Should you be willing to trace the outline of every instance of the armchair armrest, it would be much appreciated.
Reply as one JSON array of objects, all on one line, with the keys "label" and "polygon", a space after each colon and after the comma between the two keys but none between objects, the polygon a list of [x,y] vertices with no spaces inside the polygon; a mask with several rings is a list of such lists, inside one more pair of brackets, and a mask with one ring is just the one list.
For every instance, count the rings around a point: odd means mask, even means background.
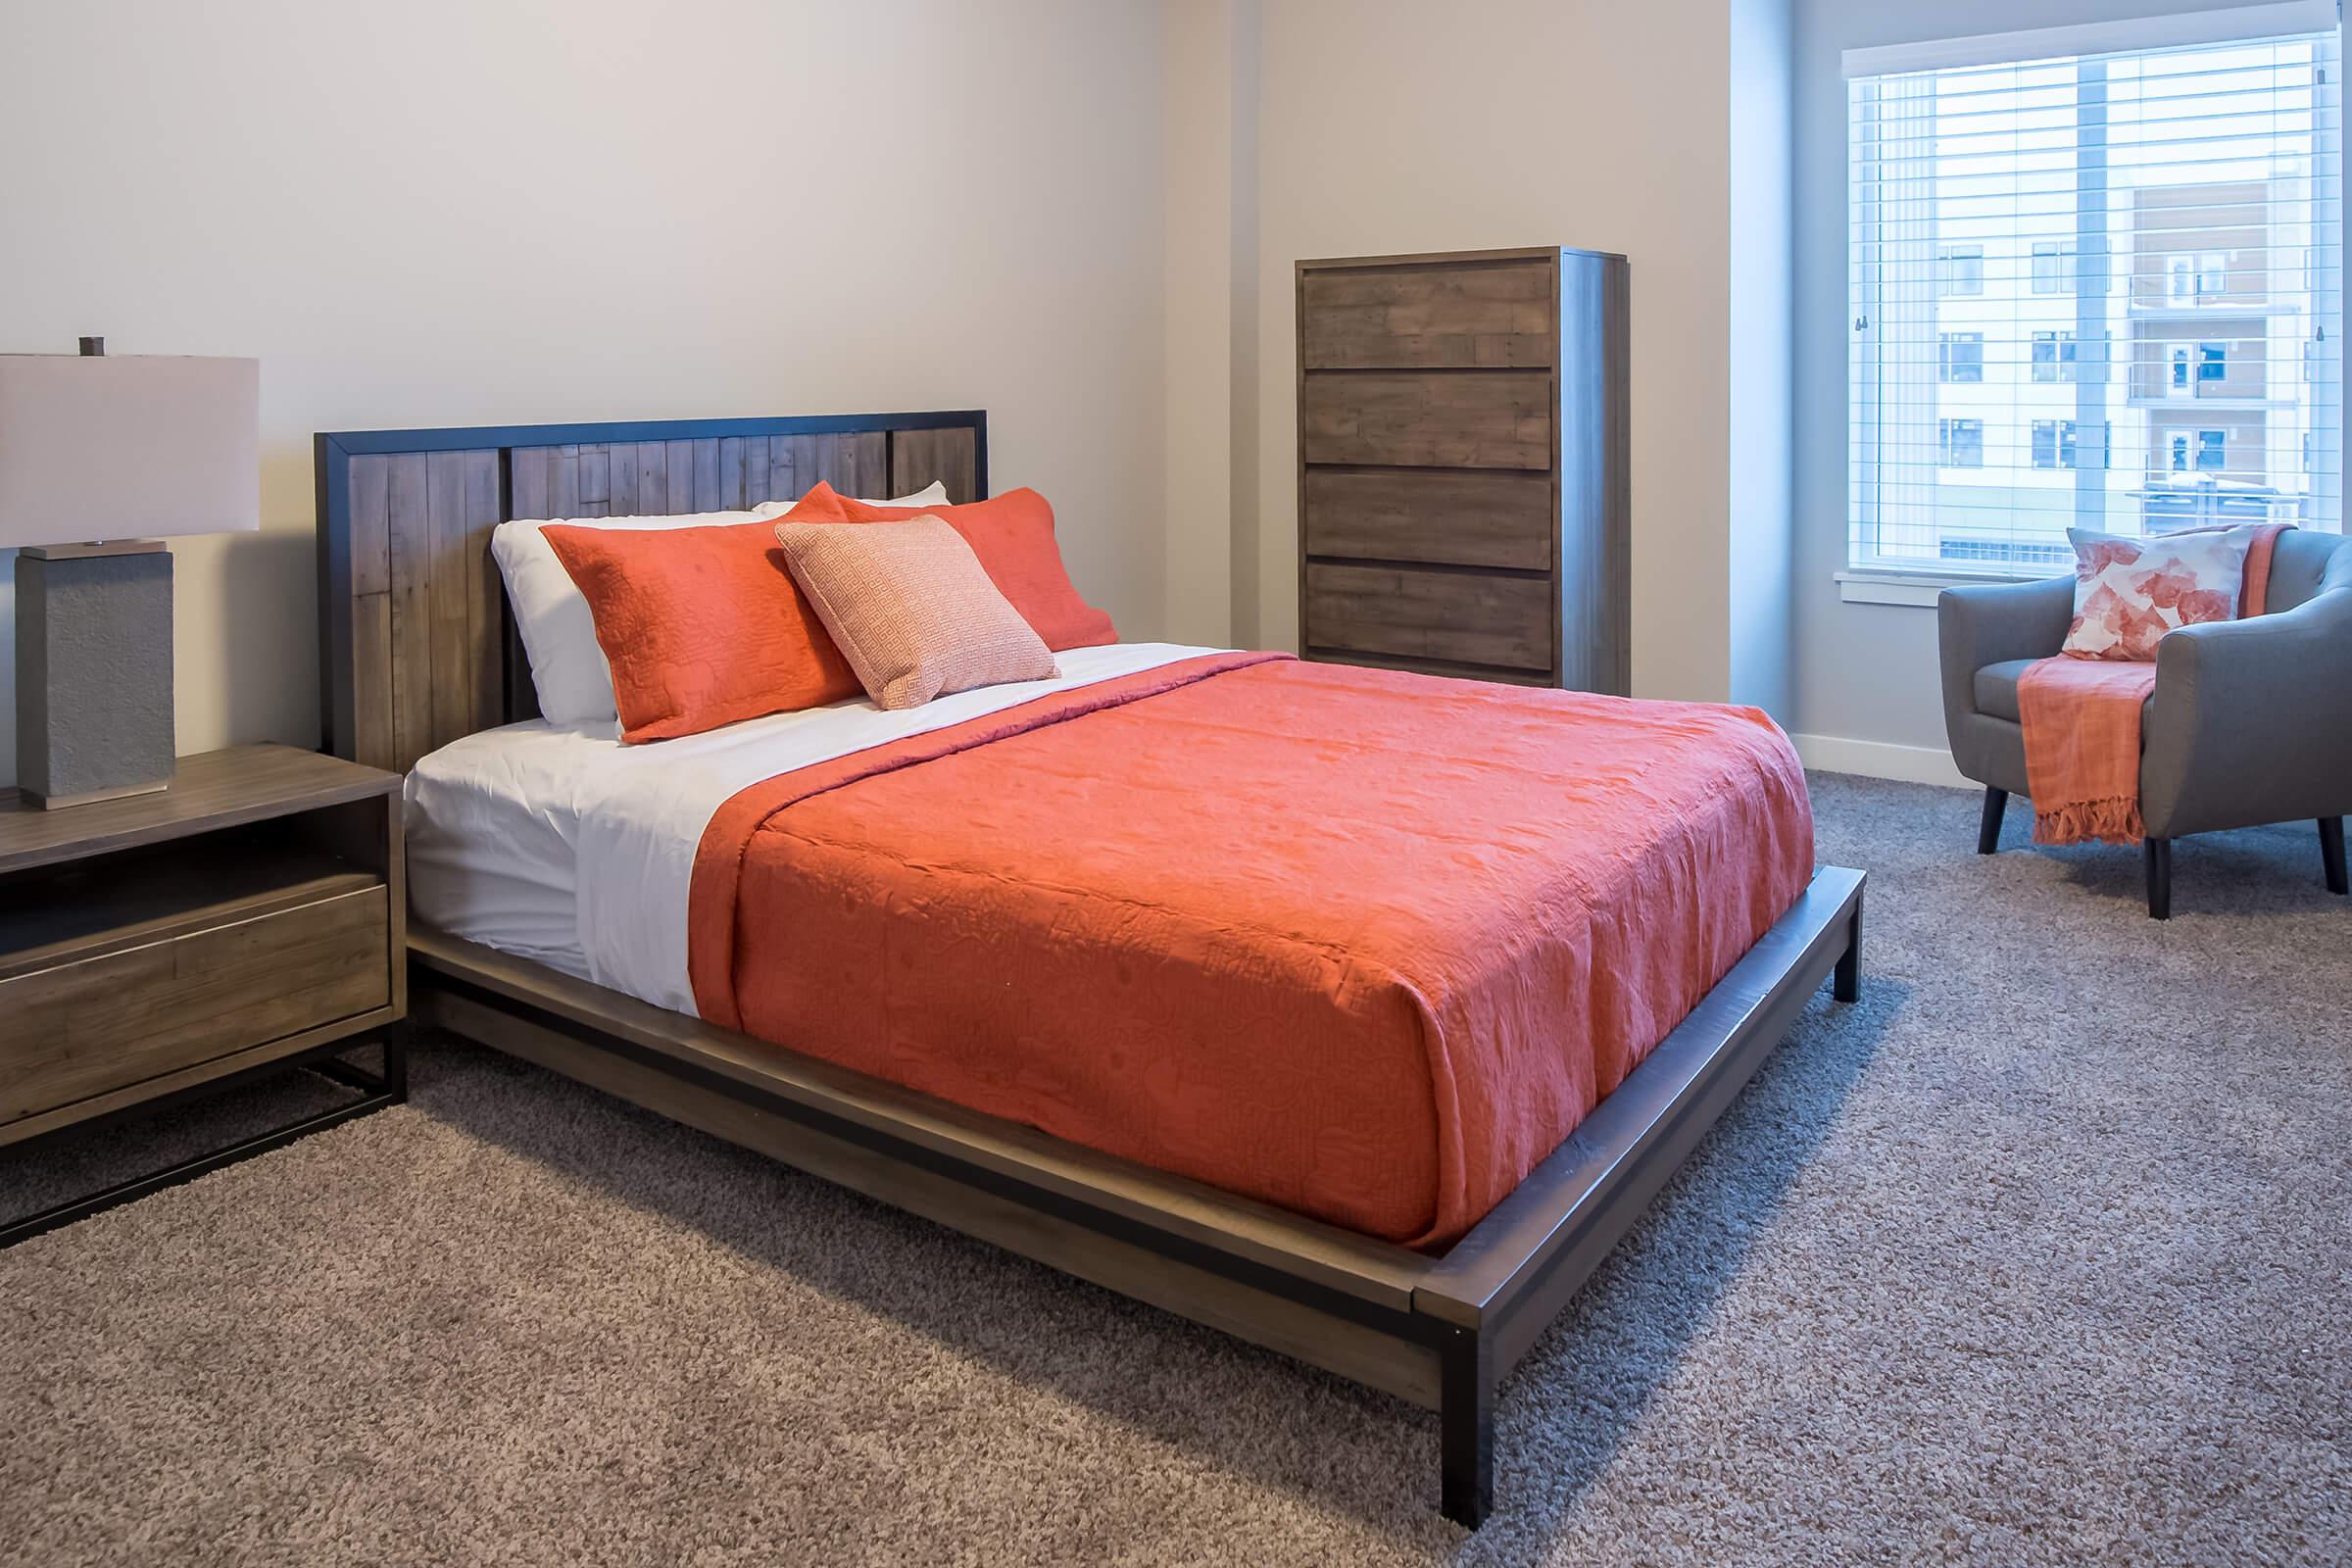
[{"label": "armchair armrest", "polygon": [[2142,765],[2142,806],[2150,836],[2168,837],[2263,823],[2352,814],[2352,590],[2323,592],[2291,611],[2180,628],[2158,642],[2157,681],[2149,711]]},{"label": "armchair armrest", "polygon": [[2059,653],[2073,619],[2075,578],[2070,573],[2033,582],[1945,589],[1938,598],[1939,660],[1947,731],[1958,754],[1967,720],[1977,715],[1974,674],[1984,665],[2015,660],[2051,657]]}]

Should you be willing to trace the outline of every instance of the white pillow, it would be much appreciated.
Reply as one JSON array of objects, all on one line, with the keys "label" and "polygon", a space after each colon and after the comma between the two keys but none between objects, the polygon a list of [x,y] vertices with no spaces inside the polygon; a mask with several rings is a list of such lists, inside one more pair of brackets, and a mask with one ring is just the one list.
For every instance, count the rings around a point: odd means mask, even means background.
[{"label": "white pillow", "polygon": [[[768,520],[789,511],[795,502],[769,502],[752,510],[667,515],[506,521],[494,528],[491,545],[530,665],[543,718],[559,726],[618,721],[609,663],[596,638],[592,612],[569,574],[539,530],[549,521],[590,528],[657,530]],[[881,506],[929,506],[949,504],[944,485],[938,482],[910,496],[865,504]]]},{"label": "white pillow", "polygon": [[[859,505],[887,507],[945,506],[952,504],[943,481],[935,481],[923,489],[909,495],[887,500],[857,498]],[[750,515],[757,520],[769,520],[780,517],[797,505],[797,501],[770,501],[754,508]]]}]

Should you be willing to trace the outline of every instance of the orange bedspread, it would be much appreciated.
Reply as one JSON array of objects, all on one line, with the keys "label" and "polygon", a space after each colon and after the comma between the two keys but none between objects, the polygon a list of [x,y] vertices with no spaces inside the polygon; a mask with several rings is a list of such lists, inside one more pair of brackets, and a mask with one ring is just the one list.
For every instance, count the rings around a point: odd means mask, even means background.
[{"label": "orange bedspread", "polygon": [[1759,711],[1450,681],[1245,654],[1212,656],[1096,685],[780,776],[737,794],[705,832],[693,877],[689,965],[704,1017],[977,1109],[1382,1238],[1431,1248],[1459,1237],[1552,1151],[1791,904],[1812,874],[1812,821],[1800,767],[1784,735]]}]

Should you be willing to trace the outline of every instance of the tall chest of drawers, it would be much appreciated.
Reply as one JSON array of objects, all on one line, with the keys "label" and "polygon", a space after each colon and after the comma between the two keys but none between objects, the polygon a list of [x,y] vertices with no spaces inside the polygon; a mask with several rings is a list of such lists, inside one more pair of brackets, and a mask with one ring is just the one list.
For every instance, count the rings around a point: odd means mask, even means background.
[{"label": "tall chest of drawers", "polygon": [[1629,689],[1630,557],[1628,267],[1624,257],[1566,248],[1300,261],[1297,267],[1300,641],[1307,658],[1620,694]]}]

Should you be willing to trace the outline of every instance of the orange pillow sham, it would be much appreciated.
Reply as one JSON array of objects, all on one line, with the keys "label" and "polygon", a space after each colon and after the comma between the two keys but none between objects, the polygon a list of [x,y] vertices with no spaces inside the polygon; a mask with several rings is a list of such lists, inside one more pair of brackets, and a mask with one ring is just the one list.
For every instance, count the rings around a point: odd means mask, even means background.
[{"label": "orange pillow sham", "polygon": [[1073,585],[1057,547],[1052,506],[1035,490],[1023,487],[984,501],[956,506],[905,508],[882,507],[841,496],[820,480],[781,521],[791,522],[868,522],[935,515],[948,522],[968,544],[996,587],[1030,624],[1051,651],[1112,644],[1118,637],[1107,613],[1088,604]]},{"label": "orange pillow sham", "polygon": [[550,525],[540,530],[590,606],[598,641],[611,667],[622,741],[633,744],[694,734],[752,717],[813,707],[861,695],[860,682],[785,567],[771,521],[653,531]]}]

